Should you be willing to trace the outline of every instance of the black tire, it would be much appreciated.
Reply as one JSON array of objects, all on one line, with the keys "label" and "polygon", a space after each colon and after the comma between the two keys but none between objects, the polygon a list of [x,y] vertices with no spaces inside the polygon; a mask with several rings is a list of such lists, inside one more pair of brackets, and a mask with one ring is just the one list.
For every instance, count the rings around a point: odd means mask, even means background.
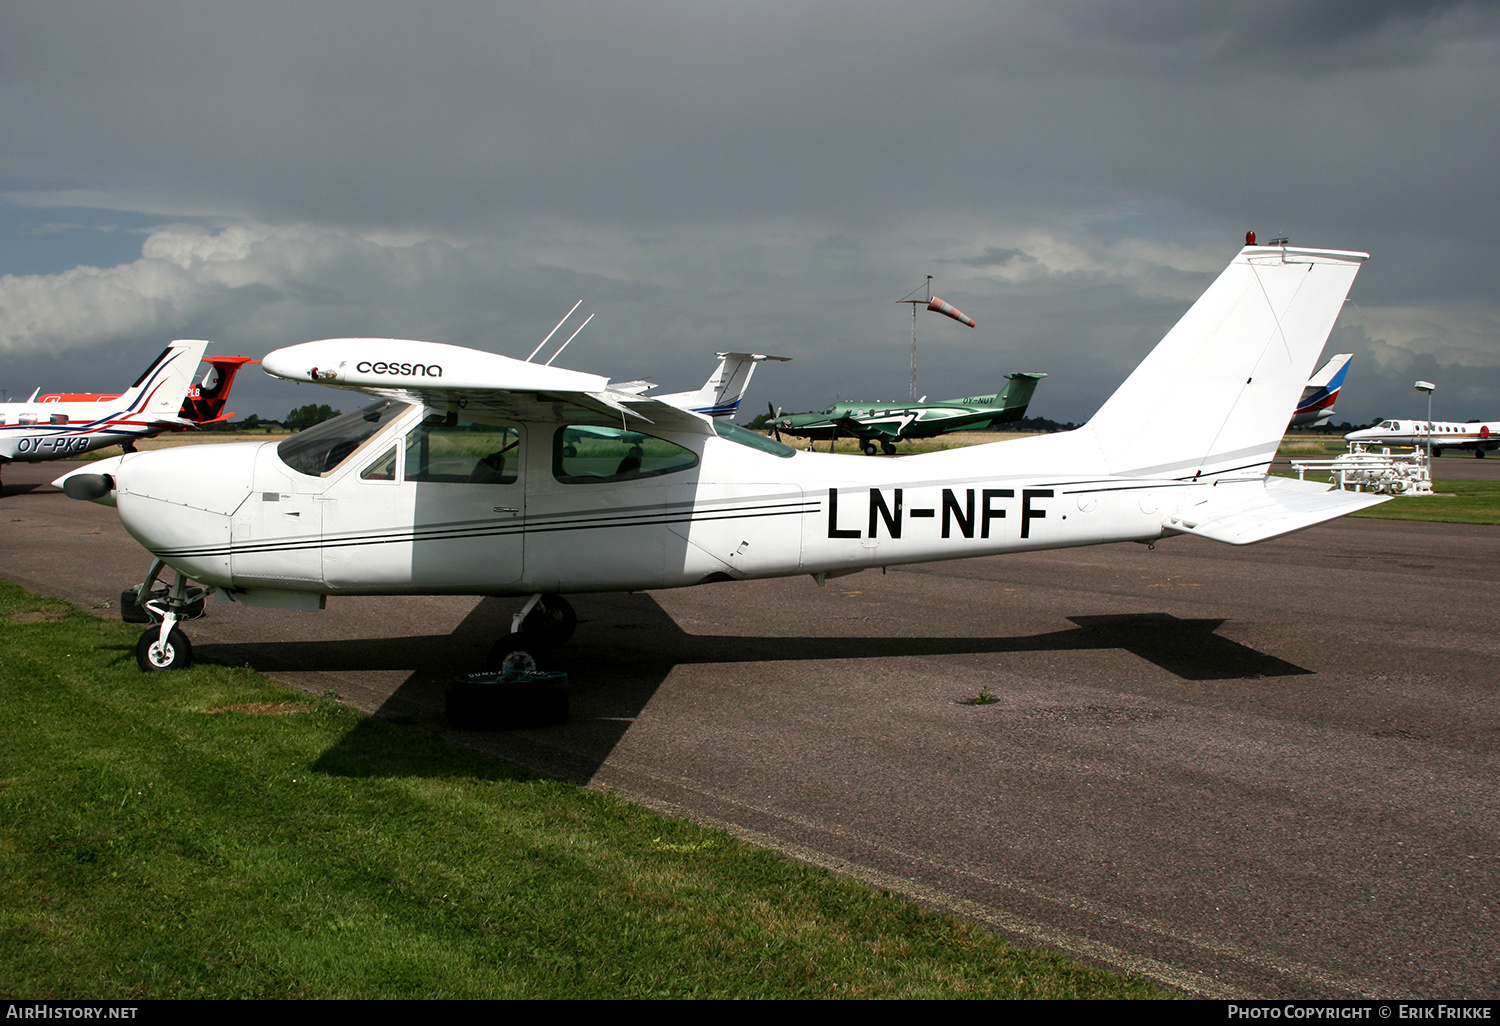
[{"label": "black tire", "polygon": [[879,450],[873,439],[864,443],[863,448],[864,454],[868,456],[876,456]]},{"label": "black tire", "polygon": [[445,712],[450,725],[460,729],[485,730],[521,729],[551,726],[566,722],[569,712],[568,677],[561,673],[503,673],[482,672],[461,675],[451,679],[445,689]]},{"label": "black tire", "polygon": [[895,455],[897,450],[894,443],[883,441],[881,444],[883,452],[887,455]]},{"label": "black tire", "polygon": [[534,636],[522,633],[513,633],[504,637],[492,647],[486,660],[486,668],[493,673],[508,671],[536,673],[546,669],[546,647],[540,644]]},{"label": "black tire", "polygon": [[120,599],[120,612],[122,621],[126,623],[146,624],[151,622],[150,617],[137,599],[137,592],[134,588],[121,592]]},{"label": "black tire", "polygon": [[1431,455],[1433,458],[1437,458],[1441,457],[1442,453],[1442,449],[1436,447],[1431,450]]},{"label": "black tire", "polygon": [[542,598],[522,622],[521,633],[548,648],[561,646],[571,639],[577,627],[577,615],[571,604],[560,596],[549,595]]},{"label": "black tire", "polygon": [[165,648],[158,645],[159,628],[154,627],[143,633],[136,646],[136,656],[139,668],[144,672],[154,672],[166,670],[186,669],[192,665],[192,646],[184,633],[174,626],[168,634]]},{"label": "black tire", "polygon": [[1476,458],[1485,458],[1485,451],[1482,449],[1476,449],[1475,454]]}]

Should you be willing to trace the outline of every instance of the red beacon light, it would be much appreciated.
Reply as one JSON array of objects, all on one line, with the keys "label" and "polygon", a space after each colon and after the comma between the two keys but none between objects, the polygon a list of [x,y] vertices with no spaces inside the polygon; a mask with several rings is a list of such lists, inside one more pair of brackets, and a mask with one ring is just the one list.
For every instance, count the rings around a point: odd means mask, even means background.
[{"label": "red beacon light", "polygon": [[1246,246],[1256,246],[1256,234],[1253,230],[1246,232],[1245,241]]}]

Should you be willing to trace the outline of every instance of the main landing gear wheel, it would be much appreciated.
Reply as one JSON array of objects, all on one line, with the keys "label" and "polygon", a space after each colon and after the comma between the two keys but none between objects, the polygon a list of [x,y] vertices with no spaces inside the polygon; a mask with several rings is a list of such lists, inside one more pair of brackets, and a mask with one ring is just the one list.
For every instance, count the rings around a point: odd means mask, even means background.
[{"label": "main landing gear wheel", "polygon": [[491,648],[486,661],[487,668],[494,672],[510,671],[531,673],[542,672],[545,668],[546,646],[539,644],[536,636],[525,633],[513,633],[504,637]]},{"label": "main landing gear wheel", "polygon": [[154,626],[141,635],[136,647],[136,657],[140,669],[146,673],[165,670],[185,669],[192,665],[192,647],[185,634],[174,626],[169,632],[165,644],[160,641],[160,628]]},{"label": "main landing gear wheel", "polygon": [[561,646],[571,639],[577,627],[577,615],[571,604],[561,597],[550,595],[542,598],[522,622],[520,630],[522,634],[549,648]]},{"label": "main landing gear wheel", "polygon": [[864,454],[868,456],[875,456],[878,454],[879,450],[875,441],[869,440],[864,443],[863,448]]},{"label": "main landing gear wheel", "polygon": [[888,441],[882,441],[881,446],[884,453],[889,456],[895,455],[897,451],[895,444]]}]

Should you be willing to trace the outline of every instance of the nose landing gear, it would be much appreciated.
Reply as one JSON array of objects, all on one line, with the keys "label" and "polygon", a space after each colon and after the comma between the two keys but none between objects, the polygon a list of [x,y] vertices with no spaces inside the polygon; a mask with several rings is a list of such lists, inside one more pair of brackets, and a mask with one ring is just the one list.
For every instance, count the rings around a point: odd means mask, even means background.
[{"label": "nose landing gear", "polygon": [[[136,646],[137,663],[144,672],[152,672],[161,670],[184,669],[191,665],[192,657],[191,644],[181,630],[174,625],[167,629],[164,641],[161,635],[161,628],[153,628],[142,635]],[[162,627],[168,626],[164,619]]]},{"label": "nose landing gear", "polygon": [[188,579],[179,572],[170,586],[157,580],[166,566],[161,560],[155,560],[143,585],[121,593],[121,618],[126,622],[154,624],[139,639],[136,648],[137,664],[143,672],[188,668],[192,662],[192,646],[185,634],[177,626],[179,621],[198,618],[203,615],[207,588],[187,585]]}]

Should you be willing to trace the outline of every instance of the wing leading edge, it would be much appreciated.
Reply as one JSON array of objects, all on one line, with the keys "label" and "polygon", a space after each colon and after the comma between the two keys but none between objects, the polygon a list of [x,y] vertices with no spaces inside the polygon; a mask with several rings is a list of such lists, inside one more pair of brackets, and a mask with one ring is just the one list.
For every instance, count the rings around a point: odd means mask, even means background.
[{"label": "wing leading edge", "polygon": [[527,362],[495,354],[440,343],[395,339],[343,338],[310,342],[275,350],[261,362],[266,373],[288,380],[314,383],[438,408],[451,407],[517,419],[589,420],[606,425],[634,421],[686,433],[712,434],[709,419],[655,399],[612,387],[604,376]]}]

